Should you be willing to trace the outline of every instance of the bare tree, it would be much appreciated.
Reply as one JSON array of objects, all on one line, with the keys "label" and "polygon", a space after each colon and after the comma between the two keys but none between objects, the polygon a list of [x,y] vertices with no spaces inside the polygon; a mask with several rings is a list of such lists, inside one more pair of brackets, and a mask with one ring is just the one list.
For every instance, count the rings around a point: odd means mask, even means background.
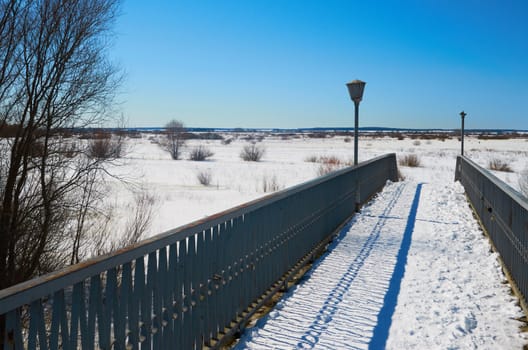
[{"label": "bare tree", "polygon": [[111,27],[118,9],[118,0],[0,0],[0,129],[10,128],[12,136],[1,139],[0,170],[0,290],[7,287],[78,260],[75,253],[79,246],[76,242],[83,219],[82,208],[89,208],[94,204],[91,192],[94,183],[104,169],[105,159],[86,157],[86,144],[61,136],[60,130],[101,124],[107,114],[120,79],[119,72],[105,57]]},{"label": "bare tree", "polygon": [[176,120],[172,120],[165,125],[165,131],[167,138],[162,144],[163,148],[169,152],[173,160],[178,160],[181,154],[182,148],[185,142],[185,130],[183,122]]},{"label": "bare tree", "polygon": [[[118,249],[138,242],[149,228],[153,218],[156,204],[156,198],[145,188],[141,187],[139,188],[130,188],[134,198],[133,203],[127,204],[127,209],[131,214],[125,222],[120,222],[116,220],[114,215],[115,207],[107,207],[105,211],[95,211],[96,217],[92,222],[90,235],[81,235],[85,240],[86,249],[82,252],[91,254],[95,256],[109,253]],[[110,231],[116,233],[113,237],[109,238],[107,234]]]}]

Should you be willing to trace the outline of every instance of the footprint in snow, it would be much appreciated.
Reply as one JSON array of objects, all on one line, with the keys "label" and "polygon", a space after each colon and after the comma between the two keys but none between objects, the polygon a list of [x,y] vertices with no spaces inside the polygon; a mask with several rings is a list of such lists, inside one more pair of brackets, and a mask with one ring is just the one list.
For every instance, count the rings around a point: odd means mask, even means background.
[{"label": "footprint in snow", "polygon": [[466,316],[464,321],[465,325],[465,328],[467,332],[472,333],[473,330],[477,327],[477,323],[478,323],[473,313],[471,312]]}]

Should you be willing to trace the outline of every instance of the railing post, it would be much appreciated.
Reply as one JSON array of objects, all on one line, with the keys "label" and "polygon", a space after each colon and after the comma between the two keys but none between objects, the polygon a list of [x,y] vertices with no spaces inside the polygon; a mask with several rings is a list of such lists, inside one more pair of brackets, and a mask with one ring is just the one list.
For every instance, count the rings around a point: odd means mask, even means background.
[{"label": "railing post", "polygon": [[467,115],[463,110],[460,114],[461,118],[461,156],[464,156],[464,126],[465,116]]},{"label": "railing post", "polygon": [[359,100],[354,100],[355,109],[355,113],[354,134],[354,165],[358,165],[358,151],[359,125]]},{"label": "railing post", "polygon": [[457,156],[456,160],[455,173],[455,178],[454,180],[455,182],[460,180],[461,178],[461,156]]}]

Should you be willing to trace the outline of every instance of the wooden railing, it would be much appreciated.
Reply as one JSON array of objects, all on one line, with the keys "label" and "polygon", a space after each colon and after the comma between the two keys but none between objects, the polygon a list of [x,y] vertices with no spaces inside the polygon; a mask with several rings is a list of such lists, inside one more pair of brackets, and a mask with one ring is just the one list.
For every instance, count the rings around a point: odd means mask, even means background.
[{"label": "wooden railing", "polygon": [[382,189],[387,180],[397,181],[396,156],[389,154],[276,193],[154,237],[135,245],[0,291],[0,315],[5,323],[3,349],[95,349],[195,349],[220,346],[246,323],[248,319],[274,292],[278,290],[331,239],[336,230],[352,215],[357,206]]}]

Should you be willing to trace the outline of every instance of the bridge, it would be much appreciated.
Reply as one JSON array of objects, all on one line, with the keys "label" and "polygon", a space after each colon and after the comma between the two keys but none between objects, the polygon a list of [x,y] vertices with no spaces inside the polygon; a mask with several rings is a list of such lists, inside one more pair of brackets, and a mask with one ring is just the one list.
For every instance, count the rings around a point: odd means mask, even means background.
[{"label": "bridge", "polygon": [[[476,225],[469,209],[445,217],[446,205],[441,196],[452,195],[427,183],[397,182],[396,155],[389,154],[282,191],[151,238],[133,246],[0,291],[0,315],[3,329],[4,349],[111,349],[195,349],[224,347],[243,334],[236,348],[383,348],[388,345],[398,348],[403,344],[387,344],[391,322],[398,322],[400,313],[397,302],[407,264],[413,258],[409,254],[411,241],[425,242],[427,235],[438,229],[463,234],[470,225]],[[504,268],[525,310],[528,296],[528,206],[527,200],[466,157],[458,157],[455,177],[463,185],[468,201],[496,251],[501,255]],[[254,326],[255,314],[271,303],[278,293],[286,293],[284,300],[254,327],[244,332],[248,325]],[[465,318],[462,332],[471,333],[476,325],[470,315]],[[311,263],[312,268],[298,288],[294,283]],[[431,255],[432,264],[442,257],[441,251]],[[357,211],[385,187],[376,199]],[[433,203],[424,210],[419,203]],[[466,200],[460,192],[456,200]]]}]

